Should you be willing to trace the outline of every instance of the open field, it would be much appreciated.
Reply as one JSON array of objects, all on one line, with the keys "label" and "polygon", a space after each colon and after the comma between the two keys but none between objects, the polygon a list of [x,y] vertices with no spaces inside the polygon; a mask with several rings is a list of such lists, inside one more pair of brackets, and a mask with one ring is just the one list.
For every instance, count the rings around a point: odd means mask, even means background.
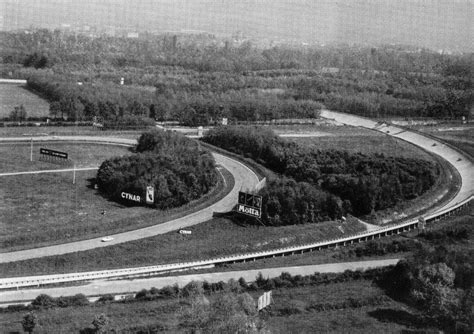
[{"label": "open field", "polygon": [[0,137],[27,137],[25,138],[40,136],[71,136],[75,135],[92,136],[103,136],[136,139],[147,129],[133,130],[103,130],[90,126],[75,126],[28,126],[0,127]]},{"label": "open field", "polygon": [[[415,328],[424,329],[417,326],[417,312],[401,303],[391,300],[376,286],[370,280],[356,280],[343,283],[333,283],[299,287],[274,289],[272,295],[272,305],[260,313],[260,317],[265,321],[269,330],[273,333],[397,333],[404,329]],[[88,306],[46,309],[37,311],[40,325],[34,332],[39,333],[72,333],[91,326],[91,322],[96,314],[105,313],[110,320],[109,328],[121,333],[127,332],[133,328],[161,328],[160,332],[175,333],[184,331],[179,326],[182,308],[190,304],[186,298],[165,298],[150,301],[132,300],[120,303],[98,303]],[[0,319],[6,334],[21,330],[20,322],[25,312],[16,312],[0,313]],[[347,305],[351,302],[363,301],[376,300],[373,305],[358,307],[345,307],[337,310],[319,311],[310,308],[314,305],[321,303],[328,305]],[[249,294],[256,300],[262,291],[254,291]],[[208,299],[212,300],[217,295],[208,295]]]},{"label": "open field", "polygon": [[[420,158],[432,161],[433,159],[429,154],[414,145],[379,132],[357,127],[345,126],[292,126],[296,130],[291,130],[291,126],[285,126],[286,131],[302,134],[318,134],[314,137],[307,137],[285,138],[288,140],[294,141],[301,145],[310,147],[314,149],[326,150],[330,149],[347,151],[351,153],[378,154],[382,153],[386,156],[402,157],[409,158]],[[274,128],[277,133],[282,130]]]},{"label": "open field", "polygon": [[0,264],[0,274],[4,277],[59,273],[96,270],[161,264],[197,260],[226,255],[271,249],[322,240],[334,237],[340,237],[344,235],[338,227],[342,225],[346,234],[366,230],[364,225],[356,223],[350,224],[346,223],[328,222],[316,224],[299,225],[280,227],[242,226],[226,219],[218,218],[189,228],[193,233],[190,235],[183,235],[173,232],[140,240],[82,252],[4,264]]},{"label": "open field", "polygon": [[49,103],[35,94],[25,88],[24,86],[12,84],[0,84],[0,118],[8,117],[10,113],[14,108],[16,106],[20,106],[22,103],[25,108],[28,117],[44,117],[49,115]]},{"label": "open field", "polygon": [[[69,172],[7,176],[0,176],[0,193],[2,200],[0,207],[0,250],[9,251],[79,240],[152,225],[186,215],[223,197],[234,185],[232,176],[226,172],[227,186],[223,186],[222,182],[210,193],[198,200],[183,207],[165,211],[154,210],[144,207],[127,207],[108,200],[94,190],[91,181],[96,176],[96,171],[76,171],[76,184],[72,185],[73,171]],[[18,144],[0,145],[1,172],[13,172],[65,168],[73,168],[70,164],[66,166],[39,161],[39,146],[67,152],[76,163],[76,167],[98,166],[104,160],[112,156],[131,154],[127,147],[109,145],[54,143],[35,144],[33,163],[29,161],[29,144]]]},{"label": "open field", "polygon": [[[408,327],[402,323],[390,322],[375,316],[382,310],[388,310],[394,315],[403,310],[408,313],[405,305],[394,301],[387,297],[384,292],[370,281],[362,280],[348,282],[277,290],[272,295],[274,302],[270,309],[267,320],[268,326],[273,333],[398,333]],[[383,300],[380,305],[351,308],[344,308],[336,310],[318,311],[310,309],[311,305],[324,304],[335,305],[350,300],[378,299]]]},{"label": "open field", "polygon": [[[0,173],[30,171],[60,169],[72,167],[75,162],[77,168],[86,167],[97,167],[105,160],[112,157],[126,155],[131,153],[128,147],[114,145],[56,142],[33,142],[33,161],[30,161],[30,144],[26,142],[21,143],[0,143]],[[45,148],[65,152],[69,154],[70,163],[63,165],[40,161],[40,148]],[[34,183],[29,186],[34,188]]]},{"label": "open field", "polygon": [[[9,251],[74,241],[112,234],[157,224],[181,217],[205,207],[225,196],[234,185],[232,175],[226,174],[226,187],[220,181],[213,191],[201,198],[182,207],[164,211],[141,207],[127,207],[108,200],[90,187],[90,179],[95,177],[95,171],[76,172],[76,186],[72,185],[72,173],[27,175],[0,178],[0,188],[8,201],[3,202],[0,212],[1,221],[4,222],[0,235],[0,242],[2,246],[2,251]],[[21,190],[34,184],[35,188],[29,190],[26,196]],[[13,195],[8,195],[8,189],[16,189]]]}]

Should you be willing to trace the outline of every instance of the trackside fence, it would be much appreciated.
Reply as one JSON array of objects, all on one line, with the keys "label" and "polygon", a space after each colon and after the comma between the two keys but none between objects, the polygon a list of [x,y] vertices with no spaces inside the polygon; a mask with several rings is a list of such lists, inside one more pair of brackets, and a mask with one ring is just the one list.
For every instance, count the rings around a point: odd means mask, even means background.
[{"label": "trackside fence", "polygon": [[[67,274],[34,276],[30,277],[8,278],[0,279],[0,289],[13,289],[21,287],[28,287],[71,282],[80,282],[104,279],[143,277],[187,269],[197,268],[216,265],[243,262],[254,261],[260,259],[304,253],[310,252],[332,247],[337,247],[377,239],[386,236],[410,231],[419,228],[420,220],[416,219],[409,221],[384,227],[373,231],[354,234],[343,238],[334,239],[313,243],[265,251],[233,255],[205,260],[189,262],[159,265],[133,268],[108,270]],[[462,210],[471,205],[474,198],[472,195],[470,197],[450,207],[428,215],[423,216],[425,223],[431,223],[452,215]]]}]

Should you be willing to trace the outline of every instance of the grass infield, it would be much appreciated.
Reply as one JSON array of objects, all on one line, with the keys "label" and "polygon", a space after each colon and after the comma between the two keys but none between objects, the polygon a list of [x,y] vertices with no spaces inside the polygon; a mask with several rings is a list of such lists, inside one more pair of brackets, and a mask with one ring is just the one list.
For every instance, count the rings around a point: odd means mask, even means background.
[{"label": "grass infield", "polygon": [[10,84],[0,84],[0,118],[10,117],[9,116],[12,110],[13,111],[15,106],[23,105],[27,114],[27,117],[44,117],[49,115],[49,103],[27,89],[24,85]]},{"label": "grass infield", "polygon": [[[96,174],[96,170],[89,171],[76,171],[76,185],[72,184],[73,172],[50,173],[9,176],[0,176],[0,194],[3,200],[0,206],[0,219],[1,223],[0,238],[1,251],[10,251],[43,246],[97,237],[107,234],[117,233],[157,224],[186,215],[202,208],[222,198],[232,189],[234,182],[231,174],[224,172],[228,186],[224,186],[221,177],[218,184],[212,191],[201,198],[182,207],[165,211],[155,210],[144,207],[126,207],[103,197],[94,189],[92,181]],[[77,161],[78,167],[97,165],[110,156],[130,154],[127,147],[87,144],[66,144],[48,143],[45,147],[67,152]],[[38,161],[35,155],[35,162],[25,161],[25,153],[29,158],[29,146],[21,144],[13,147],[0,144],[0,152],[4,153],[1,159],[7,166],[2,170],[19,171],[65,168],[71,168],[71,166],[56,165]]]}]

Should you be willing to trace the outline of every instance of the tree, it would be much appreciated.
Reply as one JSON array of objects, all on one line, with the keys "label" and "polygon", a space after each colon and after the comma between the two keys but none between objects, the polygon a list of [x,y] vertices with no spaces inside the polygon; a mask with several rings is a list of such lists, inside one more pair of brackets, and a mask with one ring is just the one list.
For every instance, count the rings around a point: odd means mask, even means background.
[{"label": "tree", "polygon": [[95,316],[93,321],[92,322],[93,328],[94,326],[95,333],[105,333],[105,331],[110,322],[109,318],[103,313],[102,313]]},{"label": "tree", "polygon": [[19,105],[21,106],[15,106],[13,111],[11,111],[10,115],[10,119],[13,121],[22,121],[26,120],[27,114],[25,109],[23,105]]},{"label": "tree", "polygon": [[24,316],[22,321],[21,322],[22,326],[24,331],[29,333],[31,334],[36,326],[38,322],[38,318],[36,314],[32,312],[30,312]]},{"label": "tree", "polygon": [[49,112],[51,117],[56,118],[57,118],[62,114],[61,109],[61,103],[58,101],[57,101],[50,103],[50,105]]},{"label": "tree", "polygon": [[40,307],[43,308],[51,308],[56,306],[56,300],[52,297],[48,295],[44,294],[41,294],[35,298],[32,302],[31,304],[34,306]]},{"label": "tree", "polygon": [[426,265],[419,268],[414,278],[414,285],[411,294],[415,301],[426,310],[427,314],[434,319],[454,319],[459,310],[460,300],[460,294],[453,288],[455,275],[454,271],[444,263],[435,263],[437,264]]}]

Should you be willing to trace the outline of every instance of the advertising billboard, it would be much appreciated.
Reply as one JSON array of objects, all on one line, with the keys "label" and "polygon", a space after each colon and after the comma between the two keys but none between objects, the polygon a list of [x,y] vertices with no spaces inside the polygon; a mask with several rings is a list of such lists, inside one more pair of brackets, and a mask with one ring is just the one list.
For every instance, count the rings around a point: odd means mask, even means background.
[{"label": "advertising billboard", "polygon": [[40,154],[44,156],[48,156],[67,160],[68,158],[68,154],[64,152],[49,149],[41,148],[40,149]]},{"label": "advertising billboard", "polygon": [[149,204],[153,204],[154,202],[154,187],[152,186],[147,186],[146,191],[146,203]]},{"label": "advertising billboard", "polygon": [[261,218],[262,198],[261,196],[247,193],[243,192],[239,192],[238,199],[237,212],[254,217]]}]

